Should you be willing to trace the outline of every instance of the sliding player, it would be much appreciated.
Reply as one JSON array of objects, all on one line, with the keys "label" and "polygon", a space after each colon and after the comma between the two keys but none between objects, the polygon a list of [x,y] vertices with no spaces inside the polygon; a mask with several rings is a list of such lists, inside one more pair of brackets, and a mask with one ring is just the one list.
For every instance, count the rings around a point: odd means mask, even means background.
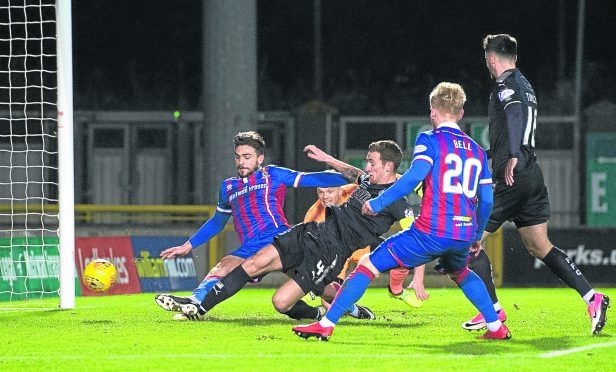
[{"label": "sliding player", "polygon": [[[359,185],[346,202],[339,206],[329,206],[326,219],[322,223],[312,222],[299,224],[275,238],[273,243],[268,245],[237,267],[217,283],[200,304],[182,304],[181,309],[184,315],[192,319],[201,320],[208,311],[237,292],[252,279],[272,271],[281,270],[287,272],[293,269],[296,274],[277,290],[273,298],[273,304],[278,311],[296,319],[306,318],[302,311],[313,311],[305,302],[301,309],[297,306],[301,298],[310,291],[319,296],[328,284],[334,281],[348,257],[356,250],[372,243],[388,230],[394,222],[403,219],[410,212],[410,206],[404,197],[399,198],[374,217],[365,216],[361,212],[362,205],[367,200],[378,195],[394,183],[396,179],[396,170],[401,163],[402,153],[398,145],[392,141],[378,141],[370,145],[367,156],[366,173],[334,158],[312,145],[306,147],[305,151],[311,158],[325,163],[349,177],[357,177]],[[374,319],[374,315],[366,308],[349,303],[343,313],[366,319]]]},{"label": "sliding player", "polygon": [[[338,186],[348,183],[349,179],[344,178],[340,173],[328,172],[304,173],[272,165],[263,166],[265,142],[257,132],[239,132],[234,138],[235,160],[238,176],[230,178],[222,182],[216,212],[189,240],[182,245],[163,250],[160,255],[165,260],[186,255],[194,248],[206,242],[222,231],[229,218],[233,216],[234,226],[242,245],[223,258],[207,275],[190,297],[182,297],[159,293],[155,298],[156,303],[167,311],[179,311],[181,304],[200,303],[211,288],[224,276],[246,259],[271,242],[275,236],[290,228],[283,212],[283,207],[286,187],[299,187]],[[181,314],[176,314],[175,320],[186,320]]]}]

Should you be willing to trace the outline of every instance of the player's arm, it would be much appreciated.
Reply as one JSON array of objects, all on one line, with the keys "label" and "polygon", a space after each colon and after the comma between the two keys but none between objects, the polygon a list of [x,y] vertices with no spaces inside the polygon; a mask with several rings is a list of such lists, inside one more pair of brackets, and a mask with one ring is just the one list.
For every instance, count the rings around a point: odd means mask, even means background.
[{"label": "player's arm", "polygon": [[418,185],[422,182],[431,170],[435,153],[430,137],[425,131],[417,137],[414,148],[414,156],[410,167],[396,182],[377,197],[369,200],[362,206],[362,213],[369,215],[376,214],[397,200],[415,190]]},{"label": "player's arm", "polygon": [[504,177],[507,185],[512,185],[514,181],[513,174],[519,155],[522,142],[522,138],[525,126],[525,118],[523,106],[521,100],[518,95],[513,89],[503,86],[499,92],[499,99],[504,108],[509,142],[509,160],[505,169],[505,173]]},{"label": "player's arm", "polygon": [[359,176],[365,173],[361,170],[351,165],[341,161],[326,153],[320,149],[316,146],[312,145],[309,145],[304,148],[304,151],[308,157],[312,159],[326,164],[339,172],[350,182],[357,183]]},{"label": "player's arm", "polygon": [[470,247],[470,251],[476,256],[482,248],[481,243],[482,236],[490,216],[493,204],[493,199],[492,176],[486,159],[482,164],[482,169],[479,178],[477,197],[477,205],[476,214],[477,228],[473,242]]},{"label": "player's arm", "polygon": [[[377,197],[369,200],[365,203],[364,207],[368,207],[374,213],[378,213],[397,200],[405,196],[415,189],[418,184],[427,176],[432,166],[432,164],[422,159],[418,159],[413,161],[410,168],[404,173],[402,177],[398,180],[390,187]],[[371,214],[368,210],[367,214]],[[364,208],[362,210],[364,213]]]},{"label": "player's arm", "polygon": [[288,168],[271,165],[273,166],[268,166],[268,172],[274,177],[287,186],[298,188],[299,187],[334,187],[346,185],[348,181],[342,174],[334,171],[310,172],[299,172]]},{"label": "player's arm", "polygon": [[477,229],[475,237],[475,242],[480,242],[484,231],[489,219],[492,210],[493,202],[493,193],[492,182],[491,178],[487,179],[483,178],[485,179],[480,179],[477,196],[478,200],[478,204],[476,212],[477,218]]},{"label": "player's arm", "polygon": [[231,216],[231,208],[226,202],[222,187],[221,188],[215,214],[202,225],[198,231],[186,242],[182,245],[169,248],[161,252],[160,257],[165,260],[184,256],[190,252],[194,248],[208,241],[222,231]]}]

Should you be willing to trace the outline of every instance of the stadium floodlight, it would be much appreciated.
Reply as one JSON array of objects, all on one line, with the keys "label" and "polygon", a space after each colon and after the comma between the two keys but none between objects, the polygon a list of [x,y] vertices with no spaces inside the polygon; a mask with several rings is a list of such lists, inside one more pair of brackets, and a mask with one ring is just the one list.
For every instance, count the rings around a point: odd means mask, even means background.
[{"label": "stadium floodlight", "polygon": [[0,301],[28,300],[59,296],[61,309],[75,308],[74,218],[72,70],[71,0],[9,0],[0,3]]}]

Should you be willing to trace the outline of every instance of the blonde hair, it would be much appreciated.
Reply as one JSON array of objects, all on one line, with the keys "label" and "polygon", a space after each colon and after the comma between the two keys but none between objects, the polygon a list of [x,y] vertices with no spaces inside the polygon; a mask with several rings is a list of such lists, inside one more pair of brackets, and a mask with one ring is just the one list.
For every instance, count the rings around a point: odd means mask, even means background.
[{"label": "blonde hair", "polygon": [[454,115],[459,115],[461,110],[462,110],[466,100],[466,95],[463,89],[459,84],[447,82],[441,82],[433,89],[429,97],[430,107],[438,110],[446,114]]}]

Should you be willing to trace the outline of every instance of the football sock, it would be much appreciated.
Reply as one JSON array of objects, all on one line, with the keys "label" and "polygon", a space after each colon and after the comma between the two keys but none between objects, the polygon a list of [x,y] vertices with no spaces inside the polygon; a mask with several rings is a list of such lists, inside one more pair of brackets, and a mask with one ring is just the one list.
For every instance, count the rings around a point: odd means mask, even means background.
[{"label": "football sock", "polygon": [[494,310],[498,312],[502,309],[502,307],[498,301],[497,302],[493,304]]},{"label": "football sock", "polygon": [[577,291],[582,297],[589,293],[592,289],[585,277],[577,267],[570,257],[565,254],[562,250],[554,246],[542,260],[552,271],[557,276],[566,284]]},{"label": "football sock", "polygon": [[403,289],[403,283],[409,273],[409,270],[405,268],[398,268],[390,270],[390,277],[389,288],[392,294],[397,295],[402,293]]},{"label": "football sock", "polygon": [[360,316],[359,315],[359,309],[354,303],[348,310],[347,308],[347,312],[353,316],[356,317]]},{"label": "football sock", "polygon": [[501,327],[502,323],[500,320],[495,320],[497,321],[487,323],[487,327],[489,331],[494,332],[498,330]]},{"label": "football sock", "polygon": [[252,279],[246,272],[241,265],[239,265],[212,287],[212,288],[201,302],[201,308],[207,312],[220,303],[237,293],[247,283]]},{"label": "football sock", "polygon": [[596,293],[595,291],[591,289],[588,293],[583,296],[583,300],[588,304],[590,304],[594,299],[594,294]]},{"label": "football sock", "polygon": [[193,297],[200,302],[204,299],[206,295],[217,282],[221,280],[219,276],[206,276],[202,282],[199,285],[193,292]]},{"label": "football sock", "polygon": [[472,252],[471,255],[471,259],[468,266],[473,271],[479,276],[484,283],[491,299],[493,303],[497,303],[498,299],[496,293],[492,275],[492,267],[489,258],[483,249],[482,249],[476,257]]},{"label": "football sock", "polygon": [[462,280],[458,282],[458,285],[470,302],[480,311],[487,323],[498,321],[498,316],[494,308],[484,284],[480,278],[473,271],[469,270]]},{"label": "football sock", "polygon": [[319,312],[317,308],[309,305],[302,300],[297,301],[290,310],[284,313],[286,315],[293,319],[299,320],[302,319],[319,319]]},{"label": "football sock", "polygon": [[[349,308],[359,300],[364,293],[370,282],[374,278],[374,274],[369,269],[364,266],[360,265],[351,273],[344,283],[341,290],[338,293],[326,315],[323,319],[326,319],[335,325]],[[323,323],[320,324],[324,326]]]}]

